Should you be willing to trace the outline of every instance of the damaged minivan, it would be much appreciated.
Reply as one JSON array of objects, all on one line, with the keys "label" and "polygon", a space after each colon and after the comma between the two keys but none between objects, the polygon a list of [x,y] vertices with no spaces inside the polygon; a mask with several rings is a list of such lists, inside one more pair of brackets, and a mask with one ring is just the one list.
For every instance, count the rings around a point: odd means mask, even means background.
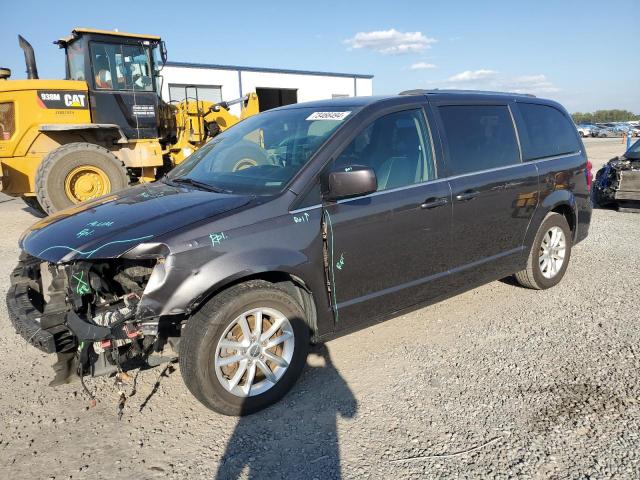
[{"label": "damaged minivan", "polygon": [[56,355],[54,386],[88,375],[110,374],[177,355],[185,385],[208,408],[229,415],[249,414],[275,403],[292,387],[304,367],[309,344],[321,342],[510,275],[527,288],[544,289],[556,285],[566,272],[573,246],[587,236],[591,215],[590,192],[591,172],[582,143],[566,111],[559,104],[527,95],[437,91],[410,91],[397,96],[346,98],[285,106],[249,118],[216,137],[161,179],[81,204],[38,221],[20,238],[21,255],[6,299],[15,329],[36,348]]},{"label": "damaged minivan", "polygon": [[596,174],[593,194],[594,198],[594,202],[597,206],[604,207],[612,206],[617,208],[626,206],[637,207],[640,203],[640,140],[638,140],[621,156],[616,157],[608,161]]}]

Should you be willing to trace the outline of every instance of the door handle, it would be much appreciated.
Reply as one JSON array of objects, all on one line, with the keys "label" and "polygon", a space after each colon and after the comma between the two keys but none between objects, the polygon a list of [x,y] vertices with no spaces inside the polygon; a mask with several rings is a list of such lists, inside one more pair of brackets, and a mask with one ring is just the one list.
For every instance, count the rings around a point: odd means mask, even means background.
[{"label": "door handle", "polygon": [[476,190],[468,190],[464,192],[457,195],[455,196],[456,200],[461,201],[467,201],[472,199],[479,195],[480,192]]},{"label": "door handle", "polygon": [[446,198],[433,198],[433,197],[426,200],[419,206],[423,209],[430,209],[446,205],[448,203]]}]

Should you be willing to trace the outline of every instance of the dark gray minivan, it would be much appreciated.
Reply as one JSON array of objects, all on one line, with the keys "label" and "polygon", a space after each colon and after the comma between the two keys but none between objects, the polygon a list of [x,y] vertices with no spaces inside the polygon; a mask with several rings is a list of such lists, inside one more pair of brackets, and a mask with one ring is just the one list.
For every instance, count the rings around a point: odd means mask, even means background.
[{"label": "dark gray minivan", "polygon": [[558,284],[568,267],[572,246],[587,236],[591,214],[590,196],[591,174],[583,144],[567,112],[555,102],[513,93],[436,91],[410,91],[397,96],[347,98],[286,106],[247,119],[216,137],[162,179],[81,204],[41,220],[24,233],[20,241],[22,253],[7,299],[11,318],[18,332],[43,351],[57,354],[55,385],[86,375],[112,373],[151,359],[171,348],[177,352],[186,386],[207,407],[225,414],[238,415],[252,413],[277,401],[291,388],[303,368],[309,343],[323,341],[509,275],[528,288],[543,289]]}]

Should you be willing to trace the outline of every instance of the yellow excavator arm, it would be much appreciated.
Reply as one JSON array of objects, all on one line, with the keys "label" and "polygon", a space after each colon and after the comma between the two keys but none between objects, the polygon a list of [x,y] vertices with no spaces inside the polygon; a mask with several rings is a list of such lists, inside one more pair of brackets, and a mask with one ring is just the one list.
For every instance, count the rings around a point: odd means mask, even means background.
[{"label": "yellow excavator arm", "polygon": [[[174,105],[176,109],[175,114],[177,129],[176,141],[167,148],[175,165],[180,163],[188,156],[216,135],[246,118],[259,113],[259,103],[256,93],[250,93],[238,99],[216,103],[199,100],[186,100]],[[241,113],[239,117],[234,115],[230,112],[230,107],[237,104],[241,104]]]}]

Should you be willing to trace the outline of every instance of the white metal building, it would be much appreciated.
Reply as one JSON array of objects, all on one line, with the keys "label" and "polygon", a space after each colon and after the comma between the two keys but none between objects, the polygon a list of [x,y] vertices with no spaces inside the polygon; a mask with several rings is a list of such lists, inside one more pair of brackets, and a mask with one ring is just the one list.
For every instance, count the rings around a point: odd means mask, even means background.
[{"label": "white metal building", "polygon": [[[167,62],[161,73],[163,79],[162,94],[164,101],[185,99],[185,90],[190,98],[195,97],[195,90],[188,87],[196,85],[199,99],[211,101],[232,100],[254,91],[258,94],[261,111],[293,103],[347,96],[372,96],[372,75],[353,74],[252,67],[174,62]],[[230,110],[237,116],[240,112],[240,105],[233,105]]]}]

